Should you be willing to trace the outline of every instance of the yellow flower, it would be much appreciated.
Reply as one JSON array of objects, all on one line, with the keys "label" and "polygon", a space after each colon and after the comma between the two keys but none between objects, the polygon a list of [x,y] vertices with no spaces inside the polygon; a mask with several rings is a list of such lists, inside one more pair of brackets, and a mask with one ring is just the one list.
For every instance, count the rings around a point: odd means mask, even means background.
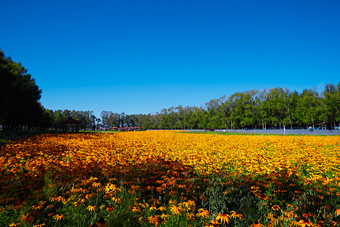
[{"label": "yellow flower", "polygon": [[64,215],[62,214],[57,214],[53,216],[53,219],[57,220],[55,221],[59,221],[63,219],[64,219]]},{"label": "yellow flower", "polygon": [[92,187],[97,188],[101,186],[101,183],[99,182],[94,182],[92,185]]},{"label": "yellow flower", "polygon": [[87,210],[90,211],[95,211],[96,207],[97,206],[91,206],[91,205],[87,207]]},{"label": "yellow flower", "polygon": [[160,206],[158,209],[158,210],[163,211],[165,211],[167,208],[163,206]]},{"label": "yellow flower", "polygon": [[181,211],[180,209],[181,208],[174,205],[170,208],[170,212],[175,215],[179,215]]},{"label": "yellow flower", "polygon": [[155,225],[156,227],[160,224],[165,223],[168,221],[164,219],[160,216],[158,215],[154,215],[156,216],[152,216],[148,218],[150,223],[155,223]]},{"label": "yellow flower", "polygon": [[32,226],[34,227],[41,227],[45,225],[45,223],[37,225]]},{"label": "yellow flower", "polygon": [[229,224],[230,220],[230,216],[227,214],[222,214],[220,213],[215,219],[215,220],[220,221],[221,224],[225,224],[225,223]]},{"label": "yellow flower", "polygon": [[157,208],[153,206],[152,205],[149,209],[151,210],[149,211],[157,210]]},{"label": "yellow flower", "polygon": [[209,211],[205,209],[201,208],[198,210],[200,212],[195,215],[198,217],[209,218]]},{"label": "yellow flower", "polygon": [[133,207],[132,210],[132,212],[137,213],[141,212],[141,209],[138,207]]},{"label": "yellow flower", "polygon": [[210,224],[215,225],[213,226],[218,225],[221,223],[219,221],[215,220],[211,220]]},{"label": "yellow flower", "polygon": [[116,197],[112,197],[111,199],[113,202],[120,203],[122,201],[120,199]]},{"label": "yellow flower", "polygon": [[21,224],[22,223],[13,223],[9,225],[9,227],[13,227]]},{"label": "yellow flower", "polygon": [[276,205],[275,205],[271,208],[274,210],[280,210],[280,206]]},{"label": "yellow flower", "polygon": [[159,216],[163,219],[167,219],[171,216],[167,214],[166,214],[162,214]]},{"label": "yellow flower", "polygon": [[240,220],[244,217],[242,215],[234,211],[231,211],[231,216],[230,214],[231,218],[239,218]]}]

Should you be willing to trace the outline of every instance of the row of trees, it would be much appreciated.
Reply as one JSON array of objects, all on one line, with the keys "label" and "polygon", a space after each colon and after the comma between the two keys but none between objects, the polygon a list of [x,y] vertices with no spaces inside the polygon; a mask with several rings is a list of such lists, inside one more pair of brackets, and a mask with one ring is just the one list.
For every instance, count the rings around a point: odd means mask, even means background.
[{"label": "row of trees", "polygon": [[218,129],[243,129],[258,128],[262,129],[275,128],[303,128],[309,127],[332,128],[340,125],[340,82],[338,85],[328,84],[323,92],[319,93],[314,89],[306,89],[301,93],[284,88],[279,87],[260,91],[256,90],[235,93],[228,97],[224,96],[220,98],[209,101],[204,106],[198,107],[185,107],[181,106],[164,109],[155,114],[139,115],[130,115],[113,113],[109,111],[103,111],[101,115],[103,124],[109,127],[136,126],[143,127],[147,129],[207,129],[211,128]]},{"label": "row of trees", "polygon": [[[102,127],[143,127],[147,129],[206,129],[211,128],[230,129],[253,128],[280,128],[284,126],[292,128],[299,127],[314,127],[332,128],[340,125],[340,82],[336,85],[330,84],[326,85],[324,91],[319,93],[314,89],[306,89],[301,93],[279,87],[260,91],[256,90],[235,93],[228,97],[224,96],[220,98],[211,100],[200,107],[185,107],[181,106],[164,109],[155,114],[128,115],[124,113],[119,114],[108,111],[101,112],[101,122]],[[0,49],[0,124],[5,130],[32,129],[63,129],[65,120],[70,116],[80,122],[79,129],[94,129],[100,124],[100,119],[96,118],[92,111],[59,110],[55,111],[45,109],[39,101],[41,97],[41,91],[25,68],[19,63],[14,62],[10,57],[6,57]]]},{"label": "row of trees", "polygon": [[71,117],[76,120],[79,121],[79,127],[80,129],[89,130],[94,130],[96,129],[96,125],[100,122],[100,119],[96,118],[93,112],[94,111],[80,111],[72,110],[65,109],[67,110],[55,110],[57,111],[49,110],[45,110],[48,115],[50,120],[49,123],[49,127],[50,129],[59,130],[65,129],[65,121],[70,117]]},{"label": "row of trees", "polygon": [[42,92],[36,84],[33,78],[21,64],[13,61],[10,57],[6,57],[0,49],[0,124],[3,128],[3,131],[26,130],[57,129],[64,129],[65,125],[64,123],[67,118],[70,117],[79,121],[80,123],[79,127],[83,129],[94,129],[95,125],[98,120],[94,115],[92,111],[79,111],[61,110],[53,111],[44,108],[39,101],[41,97]]}]

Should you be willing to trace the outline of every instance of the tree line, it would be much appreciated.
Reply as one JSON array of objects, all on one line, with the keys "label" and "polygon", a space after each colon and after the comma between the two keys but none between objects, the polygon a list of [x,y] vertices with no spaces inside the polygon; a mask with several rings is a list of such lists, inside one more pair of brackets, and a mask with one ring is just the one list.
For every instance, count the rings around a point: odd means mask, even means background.
[{"label": "tree line", "polygon": [[101,115],[102,122],[106,127],[138,126],[147,129],[254,129],[291,128],[305,128],[310,127],[314,128],[330,129],[340,126],[340,82],[336,85],[328,83],[320,94],[316,89],[305,89],[300,94],[296,91],[291,91],[287,88],[280,87],[261,90],[251,90],[243,92],[237,92],[229,96],[223,96],[217,99],[211,100],[200,107],[185,107],[181,106],[166,108],[154,114],[148,114],[130,115],[113,113],[110,111],[103,111]]},{"label": "tree line", "polygon": [[79,128],[85,130],[96,130],[96,126],[99,121],[101,121],[97,118],[96,118],[93,112],[94,111],[82,111],[70,110],[67,109],[63,110],[46,110],[49,116],[50,121],[49,128],[49,129],[56,130],[65,130],[66,128],[65,121],[70,117],[79,122]]},{"label": "tree line", "polygon": [[104,128],[121,127],[143,127],[147,129],[246,129],[295,128],[317,127],[329,129],[340,126],[340,84],[327,84],[321,93],[313,89],[305,89],[301,93],[280,87],[261,90],[251,90],[243,92],[237,92],[229,96],[224,96],[210,101],[199,107],[180,106],[165,108],[154,114],[136,114],[114,113],[110,111],[102,111],[101,118],[97,118],[92,111],[60,110],[46,110],[39,101],[42,93],[32,77],[21,64],[14,61],[0,50],[0,126],[5,130],[15,130],[64,129],[64,122],[69,117],[79,121],[79,128],[95,130],[99,126]]},{"label": "tree line", "polygon": [[79,121],[80,128],[85,129],[93,129],[98,121],[98,119],[94,116],[93,111],[57,110],[56,111],[45,109],[39,101],[41,97],[42,91],[41,91],[33,78],[21,64],[12,60],[11,57],[6,57],[2,50],[0,50],[0,125],[3,129],[3,131],[32,130],[42,130],[53,129],[55,130],[64,129],[64,122],[69,116]]}]

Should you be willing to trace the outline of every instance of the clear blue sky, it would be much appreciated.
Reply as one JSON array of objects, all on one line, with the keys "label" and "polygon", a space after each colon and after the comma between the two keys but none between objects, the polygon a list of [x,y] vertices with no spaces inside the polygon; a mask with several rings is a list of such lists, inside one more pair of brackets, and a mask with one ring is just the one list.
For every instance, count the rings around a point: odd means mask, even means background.
[{"label": "clear blue sky", "polygon": [[172,106],[200,106],[212,99],[230,95],[239,91],[277,87],[286,87],[300,92],[305,88],[323,87],[327,83],[337,84],[340,78],[340,1],[336,0],[270,0],[266,1],[242,0],[216,0],[211,1],[191,0],[159,0],[83,1],[61,0],[56,1],[13,0],[1,2],[0,48],[15,61],[22,63],[27,69],[43,92],[41,102],[47,109],[93,110],[98,118],[103,110],[126,114],[153,113]]}]

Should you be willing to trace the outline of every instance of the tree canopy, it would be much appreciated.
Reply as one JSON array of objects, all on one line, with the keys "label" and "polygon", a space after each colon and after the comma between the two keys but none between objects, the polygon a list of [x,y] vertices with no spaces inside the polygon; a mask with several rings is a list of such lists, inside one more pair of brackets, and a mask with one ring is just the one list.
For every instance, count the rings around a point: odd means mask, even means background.
[{"label": "tree canopy", "polygon": [[[102,111],[102,120],[104,124],[109,127],[120,126],[137,126],[148,129],[247,129],[256,128],[260,129],[279,128],[305,128],[310,127],[317,128],[332,128],[340,126],[340,97],[339,93],[340,83],[336,86],[332,84],[327,84],[323,92],[319,92],[314,89],[306,89],[300,94],[296,91],[291,91],[287,88],[277,87],[260,91],[256,90],[251,90],[243,92],[236,92],[228,97],[224,96],[220,98],[211,100],[200,107],[185,107],[181,106],[166,108],[154,114],[126,115],[122,119],[121,114],[112,113],[111,111]],[[124,119],[130,119],[129,123]]]},{"label": "tree canopy", "polygon": [[11,130],[35,127],[35,128],[42,127],[46,127],[48,123],[47,115],[44,114],[44,109],[39,101],[41,97],[41,91],[30,74],[28,74],[26,69],[19,63],[13,61],[10,57],[6,57],[1,49],[0,51],[0,123],[4,128],[4,130]]}]

